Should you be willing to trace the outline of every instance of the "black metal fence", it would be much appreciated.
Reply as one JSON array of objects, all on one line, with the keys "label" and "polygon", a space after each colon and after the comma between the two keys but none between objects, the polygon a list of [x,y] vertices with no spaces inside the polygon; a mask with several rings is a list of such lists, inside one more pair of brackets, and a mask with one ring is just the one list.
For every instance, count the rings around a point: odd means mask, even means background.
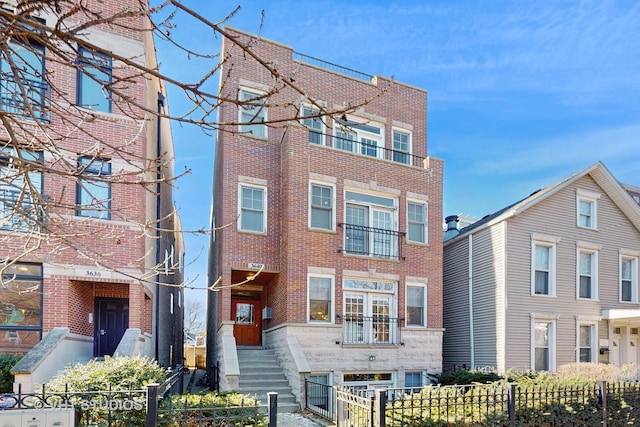
[{"label": "black metal fence", "polygon": [[[391,389],[371,391],[356,390],[334,387],[307,381],[306,409],[334,422],[340,427],[470,426],[477,427],[591,426],[617,427],[640,425],[640,383],[597,383],[574,385],[504,383],[500,384],[453,386],[427,386],[418,391],[411,389]],[[317,403],[336,402],[325,404]]]}]

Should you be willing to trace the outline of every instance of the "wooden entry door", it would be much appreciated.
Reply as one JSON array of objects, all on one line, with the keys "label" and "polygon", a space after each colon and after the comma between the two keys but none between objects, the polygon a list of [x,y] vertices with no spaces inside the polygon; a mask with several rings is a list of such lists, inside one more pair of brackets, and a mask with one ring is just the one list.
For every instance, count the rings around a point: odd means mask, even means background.
[{"label": "wooden entry door", "polygon": [[101,357],[106,355],[112,356],[116,349],[121,339],[129,325],[129,304],[127,299],[116,299],[96,298],[95,307],[97,315],[97,321],[95,324],[94,336],[95,356]]},{"label": "wooden entry door", "polygon": [[232,298],[232,318],[235,322],[234,327],[234,336],[236,340],[236,345],[241,346],[257,346],[261,345],[261,305],[260,300],[256,299],[236,298]]}]

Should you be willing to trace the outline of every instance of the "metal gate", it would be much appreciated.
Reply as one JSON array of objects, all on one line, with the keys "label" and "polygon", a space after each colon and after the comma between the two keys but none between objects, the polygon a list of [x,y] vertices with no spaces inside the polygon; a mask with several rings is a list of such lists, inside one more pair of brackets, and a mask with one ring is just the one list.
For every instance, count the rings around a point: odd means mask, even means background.
[{"label": "metal gate", "polygon": [[355,390],[351,388],[336,386],[336,423],[337,427],[373,427],[374,413],[374,405],[373,401],[374,397],[366,390]]}]

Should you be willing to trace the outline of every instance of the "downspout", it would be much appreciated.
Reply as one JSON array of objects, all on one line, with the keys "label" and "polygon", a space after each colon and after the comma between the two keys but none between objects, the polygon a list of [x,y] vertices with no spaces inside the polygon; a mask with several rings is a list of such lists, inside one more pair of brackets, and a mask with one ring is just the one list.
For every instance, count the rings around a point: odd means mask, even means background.
[{"label": "downspout", "polygon": [[[158,92],[157,105],[157,138],[156,145],[157,155],[156,160],[157,164],[156,169],[156,220],[156,269],[160,264],[161,256],[160,252],[161,246],[161,235],[160,231],[161,225],[161,187],[160,183],[161,177],[161,161],[160,163],[162,142],[161,119],[162,110],[164,106],[165,97],[162,93]],[[159,340],[160,302],[160,286],[161,274],[159,270],[156,276],[156,299],[155,340],[155,359],[159,361]]]},{"label": "downspout", "polygon": [[468,287],[469,309],[470,343],[470,369],[475,369],[475,359],[474,336],[474,327],[473,304],[473,240],[472,238],[473,234],[469,234],[468,241],[468,251],[469,255],[468,264]]}]

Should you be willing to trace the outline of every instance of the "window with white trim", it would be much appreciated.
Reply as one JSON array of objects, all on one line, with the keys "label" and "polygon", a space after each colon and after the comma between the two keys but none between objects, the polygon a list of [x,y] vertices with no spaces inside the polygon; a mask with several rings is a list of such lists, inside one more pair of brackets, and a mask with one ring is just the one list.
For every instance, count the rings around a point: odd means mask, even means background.
[{"label": "window with white trim", "polygon": [[333,297],[334,293],[333,286],[334,280],[332,276],[309,275],[308,278],[308,322],[333,322]]},{"label": "window with white trim", "polygon": [[597,338],[596,331],[596,326],[593,322],[588,324],[582,323],[578,323],[578,362],[585,363],[592,363],[597,362],[596,342]]},{"label": "window with white trim", "polygon": [[426,312],[427,290],[425,285],[407,285],[406,290],[406,327],[426,327]]},{"label": "window with white trim", "polygon": [[556,351],[555,334],[555,321],[539,319],[533,320],[532,337],[532,368],[536,371],[555,371],[555,355]]},{"label": "window with white trim", "polygon": [[620,269],[619,273],[620,281],[620,301],[625,302],[632,302],[636,303],[639,301],[638,296],[638,257],[621,255],[620,260]]},{"label": "window with white trim", "polygon": [[423,372],[419,371],[405,371],[405,390],[410,390],[414,393],[419,393],[423,385]]},{"label": "window with white trim", "polygon": [[592,249],[578,248],[577,255],[577,272],[578,298],[585,299],[598,299],[598,251]]},{"label": "window with white trim", "polygon": [[408,131],[393,129],[392,133],[393,139],[393,161],[400,163],[407,164],[411,164],[411,154],[412,142],[411,133]]},{"label": "window with white trim", "polygon": [[427,204],[425,203],[407,201],[407,240],[412,242],[421,243],[427,243]]},{"label": "window with white trim", "polygon": [[239,92],[239,100],[241,104],[239,108],[239,127],[241,133],[260,138],[267,138],[267,127],[264,123],[267,119],[266,94],[242,88]]},{"label": "window with white trim", "polygon": [[398,344],[399,332],[396,315],[397,299],[397,286],[395,282],[374,281],[354,279],[347,279],[343,280],[344,304],[343,343],[348,344]]},{"label": "window with white trim", "polygon": [[[314,144],[321,145],[325,145],[325,136],[324,125],[321,117],[319,117],[320,111],[316,109],[304,106],[303,106],[301,110],[301,123],[309,129],[309,142]],[[308,117],[310,116],[316,116],[314,117]]]},{"label": "window with white trim", "polygon": [[577,225],[582,228],[597,229],[597,201],[600,196],[598,193],[584,190],[578,190],[576,199],[577,213]]},{"label": "window with white trim", "polygon": [[308,394],[309,405],[328,411],[332,411],[332,399],[329,393],[331,382],[331,374],[325,373],[313,373],[307,377],[309,381]]},{"label": "window with white trim", "polygon": [[252,185],[241,184],[239,193],[239,207],[240,217],[238,221],[238,230],[261,233],[266,233],[266,188]]},{"label": "window with white trim", "polygon": [[366,123],[360,123],[352,121],[345,121],[341,120],[335,122],[333,146],[338,149],[356,153],[371,157],[384,158],[384,127]]},{"label": "window with white trim", "polygon": [[310,183],[310,212],[309,227],[311,228],[329,230],[334,230],[335,219],[335,212],[334,207],[335,201],[334,197],[335,191],[335,187],[331,185],[316,183]]},{"label": "window with white trim", "polygon": [[532,280],[531,291],[533,295],[542,295],[555,296],[556,289],[555,287],[556,247],[555,243],[543,241],[532,241]]}]

